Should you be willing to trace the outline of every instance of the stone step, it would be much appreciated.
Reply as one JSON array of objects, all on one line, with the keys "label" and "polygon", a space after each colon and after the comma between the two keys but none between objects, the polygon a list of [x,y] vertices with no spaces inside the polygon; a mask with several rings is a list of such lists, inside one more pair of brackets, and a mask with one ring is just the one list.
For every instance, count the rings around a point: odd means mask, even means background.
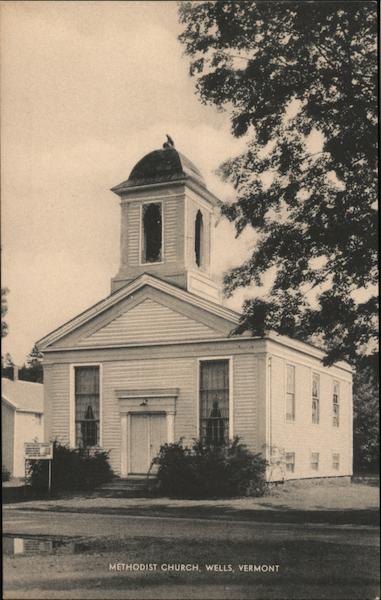
[{"label": "stone step", "polygon": [[149,482],[145,477],[144,479],[117,479],[99,486],[95,491],[98,495],[100,495],[107,497],[141,497],[150,496],[152,488],[154,485],[155,480],[151,478]]},{"label": "stone step", "polygon": [[120,479],[116,480],[113,480],[110,482],[105,483],[100,486],[102,488],[139,488],[148,487],[149,483],[146,479]]},{"label": "stone step", "polygon": [[127,491],[145,491],[151,488],[148,487],[150,486],[120,486],[114,485],[116,486],[101,486],[97,488],[97,491],[122,491],[120,492]]}]

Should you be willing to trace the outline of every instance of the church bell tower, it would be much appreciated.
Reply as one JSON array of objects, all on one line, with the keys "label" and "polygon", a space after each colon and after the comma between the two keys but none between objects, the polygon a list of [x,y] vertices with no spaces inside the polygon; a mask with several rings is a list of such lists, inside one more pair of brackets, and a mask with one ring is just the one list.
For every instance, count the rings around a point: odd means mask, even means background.
[{"label": "church bell tower", "polygon": [[141,159],[133,168],[128,179],[111,190],[121,198],[121,238],[120,267],[118,272],[111,282],[111,292],[115,291],[145,273],[150,274],[215,302],[220,302],[220,292],[210,273],[211,233],[219,200],[207,189],[206,184],[200,172],[192,162],[175,149],[172,139],[167,135],[168,140],[161,149],[152,151]]}]

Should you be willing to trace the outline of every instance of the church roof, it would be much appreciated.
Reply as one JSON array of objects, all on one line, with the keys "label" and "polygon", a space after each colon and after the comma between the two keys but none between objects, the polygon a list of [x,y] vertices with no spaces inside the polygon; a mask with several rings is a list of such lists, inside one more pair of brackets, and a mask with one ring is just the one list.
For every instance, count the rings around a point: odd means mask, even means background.
[{"label": "church roof", "polygon": [[191,180],[206,190],[206,183],[198,168],[186,157],[175,149],[172,145],[161,149],[152,151],[143,157],[133,168],[128,179],[120,184],[112,188],[112,191],[118,194],[129,188],[139,186],[157,183]]}]

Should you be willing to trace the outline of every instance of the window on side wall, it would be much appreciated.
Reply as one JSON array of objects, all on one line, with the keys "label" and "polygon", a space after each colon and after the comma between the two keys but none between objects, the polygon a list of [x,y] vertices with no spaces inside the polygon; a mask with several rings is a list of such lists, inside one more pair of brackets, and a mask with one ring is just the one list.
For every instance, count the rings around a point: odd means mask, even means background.
[{"label": "window on side wall", "polygon": [[287,452],[285,456],[286,467],[286,471],[289,472],[294,472],[295,470],[295,453],[293,452]]},{"label": "window on side wall", "polygon": [[100,408],[99,381],[99,366],[84,366],[82,367],[75,367],[75,443],[77,447],[93,447],[99,445],[99,412]]},{"label": "window on side wall", "polygon": [[315,452],[312,452],[311,455],[311,460],[310,465],[312,470],[317,471],[319,470],[319,453]]},{"label": "window on side wall", "polygon": [[295,367],[292,365],[287,365],[286,368],[286,422],[293,422],[295,419]]},{"label": "window on side wall", "polygon": [[162,258],[162,203],[152,203],[142,204],[142,223],[143,237],[142,260],[143,263],[150,263],[161,262]]},{"label": "window on side wall", "polygon": [[202,361],[200,364],[200,436],[204,443],[216,446],[228,441],[229,435],[229,360],[217,360],[215,361]]},{"label": "window on side wall", "polygon": [[312,380],[312,424],[319,424],[320,418],[320,377],[318,373],[313,373]]},{"label": "window on side wall", "polygon": [[339,427],[339,420],[340,414],[339,416],[340,408],[340,387],[339,382],[335,381],[333,383],[333,395],[332,399],[333,405],[332,404],[333,412],[333,426],[335,427]]},{"label": "window on side wall", "polygon": [[340,454],[338,453],[332,453],[332,469],[338,471],[340,467]]}]

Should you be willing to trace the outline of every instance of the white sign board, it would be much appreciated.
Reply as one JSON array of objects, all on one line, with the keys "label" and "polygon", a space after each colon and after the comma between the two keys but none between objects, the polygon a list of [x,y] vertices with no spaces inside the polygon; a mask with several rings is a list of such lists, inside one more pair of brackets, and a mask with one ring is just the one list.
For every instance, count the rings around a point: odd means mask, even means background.
[{"label": "white sign board", "polygon": [[25,459],[30,460],[52,460],[53,456],[53,443],[26,442],[24,445],[24,455]]}]

